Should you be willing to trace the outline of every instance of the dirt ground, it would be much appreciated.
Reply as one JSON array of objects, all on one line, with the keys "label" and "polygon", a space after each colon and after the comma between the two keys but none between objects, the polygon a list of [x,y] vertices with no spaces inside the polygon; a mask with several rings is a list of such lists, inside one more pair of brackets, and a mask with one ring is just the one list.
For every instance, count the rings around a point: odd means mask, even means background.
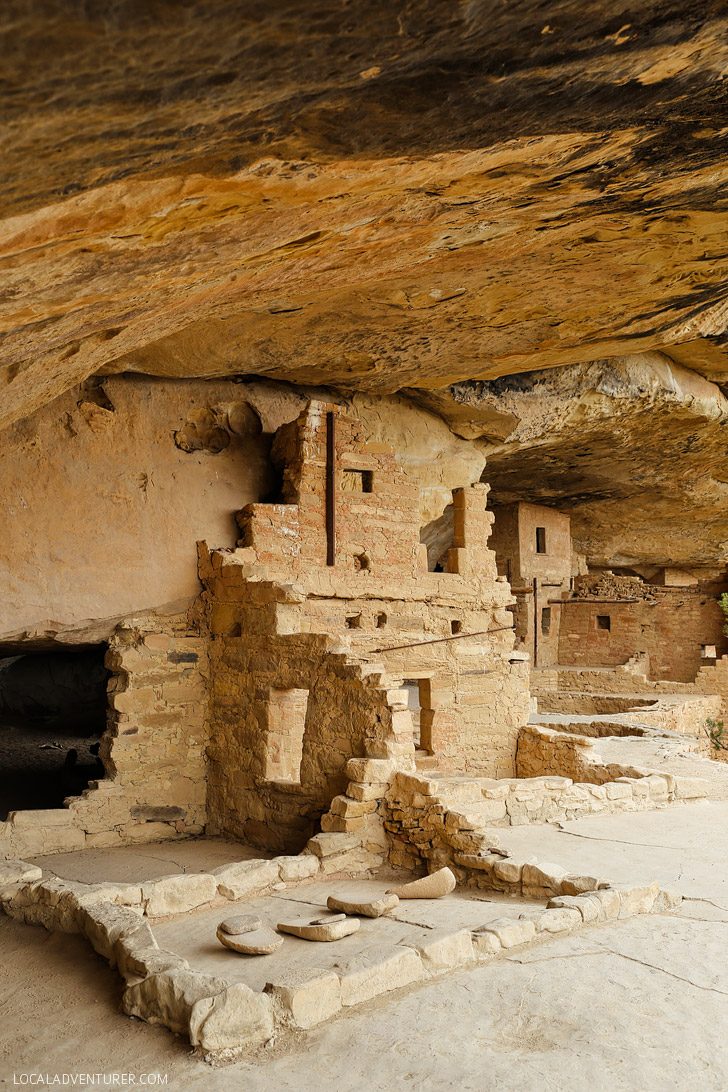
[{"label": "dirt ground", "polygon": [[168,1032],[125,1017],[119,1010],[121,986],[114,972],[78,937],[56,935],[0,917],[0,1088],[17,1086],[24,1074],[125,1074],[139,1083],[158,1073],[174,1092],[271,1092],[390,1092],[394,1089],[440,1092],[568,1092],[576,1088],[597,1092],[725,1092],[728,1087],[728,931],[727,804],[695,804],[653,812],[592,818],[568,824],[568,830],[540,827],[512,831],[541,857],[566,865],[587,855],[592,864],[618,879],[651,878],[650,868],[688,897],[678,911],[592,927],[496,958],[493,962],[370,1002],[303,1036],[276,1041],[253,1058],[216,1070],[193,1056],[188,1045]]}]

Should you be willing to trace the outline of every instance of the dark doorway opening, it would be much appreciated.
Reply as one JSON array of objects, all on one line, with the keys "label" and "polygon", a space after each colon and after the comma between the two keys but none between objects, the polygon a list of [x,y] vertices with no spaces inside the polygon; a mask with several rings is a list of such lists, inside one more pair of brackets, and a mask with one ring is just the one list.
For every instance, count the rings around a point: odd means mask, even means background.
[{"label": "dark doorway opening", "polygon": [[20,646],[14,655],[8,649],[0,658],[0,822],[15,810],[62,808],[65,798],[80,795],[92,780],[100,780],[106,775],[99,753],[99,741],[106,728],[108,669],[104,667],[105,644],[71,650],[27,652]]}]

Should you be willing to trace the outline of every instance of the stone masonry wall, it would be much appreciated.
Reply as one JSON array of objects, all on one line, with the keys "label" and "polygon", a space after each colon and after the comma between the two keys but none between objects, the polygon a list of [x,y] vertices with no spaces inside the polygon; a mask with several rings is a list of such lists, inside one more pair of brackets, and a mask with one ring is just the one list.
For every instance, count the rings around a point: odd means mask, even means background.
[{"label": "stone masonry wall", "polygon": [[[637,652],[646,652],[649,657],[651,678],[658,680],[693,681],[704,662],[701,658],[701,645],[715,645],[719,656],[728,650],[728,643],[722,632],[723,616],[715,597],[697,588],[648,586],[633,580],[630,592],[639,591],[642,597],[634,602],[618,602],[580,597],[561,604],[561,628],[559,644],[559,665],[584,667],[621,665]],[[610,618],[610,629],[599,628],[598,615]]]},{"label": "stone masonry wall", "polygon": [[131,619],[117,628],[110,641],[105,664],[114,672],[109,684],[108,728],[101,741],[100,752],[108,777],[92,784],[80,797],[69,798],[63,809],[16,811],[0,827],[0,856],[22,856],[136,843],[201,833],[206,823],[206,641],[192,633],[186,617]]},{"label": "stone masonry wall", "polygon": [[679,777],[590,760],[592,740],[558,739],[558,733],[529,727],[522,731],[519,741],[519,776],[514,779],[439,779],[416,773],[395,773],[384,800],[384,827],[390,840],[389,861],[394,866],[418,870],[425,862],[429,871],[447,865],[464,869],[459,882],[468,882],[492,867],[493,852],[498,853],[498,831],[504,827],[580,818],[592,814],[640,810],[705,798],[707,785],[699,779]]},{"label": "stone masonry wall", "polygon": [[[572,669],[539,673],[537,699],[545,708],[554,707],[559,694],[563,694],[576,711],[584,712],[583,699],[595,700],[600,695],[612,700],[617,694],[625,698],[650,699],[659,704],[653,709],[644,707],[629,715],[630,719],[672,731],[693,735],[701,742],[700,753],[719,761],[728,761],[728,751],[708,746],[704,731],[707,718],[728,722],[728,656],[723,656],[714,663],[701,668],[694,681],[690,683],[648,680],[645,675],[617,667],[614,671],[576,670]],[[682,696],[705,701],[680,702]],[[619,720],[627,719],[628,713],[620,713]]]},{"label": "stone masonry wall", "polygon": [[[245,639],[225,637],[211,641],[211,680],[209,815],[208,832],[230,834],[262,848],[298,852],[317,827],[332,798],[344,791],[348,781],[346,766],[349,759],[363,755],[380,745],[397,742],[397,715],[390,708],[380,674],[351,661],[345,652],[335,652],[329,638],[316,634],[297,634]],[[300,773],[285,780],[268,766],[270,745],[268,723],[272,689],[308,689],[308,700],[302,732]],[[412,753],[410,721],[407,742]]]},{"label": "stone masonry wall", "polygon": [[[266,848],[299,849],[334,798],[345,796],[347,759],[395,758],[411,765],[415,746],[413,722],[399,691],[405,679],[413,681],[420,696],[417,745],[445,768],[499,776],[513,773],[518,730],[528,715],[527,664],[513,655],[509,585],[497,576],[494,554],[486,545],[492,522],[484,484],[453,493],[454,535],[445,573],[429,573],[420,541],[416,489],[406,482],[390,447],[362,442],[359,425],[328,403],[312,402],[297,420],[279,430],[271,452],[282,473],[282,503],[249,505],[239,516],[242,537],[237,551],[209,551],[200,543],[200,576],[206,589],[203,599],[210,635],[211,678],[210,730],[210,829],[233,833]],[[344,830],[361,802],[355,798],[328,817],[328,830]],[[327,487],[333,491],[335,542],[327,523]],[[298,736],[287,742],[282,737],[281,724]],[[292,755],[302,754],[299,772],[292,763]]]}]

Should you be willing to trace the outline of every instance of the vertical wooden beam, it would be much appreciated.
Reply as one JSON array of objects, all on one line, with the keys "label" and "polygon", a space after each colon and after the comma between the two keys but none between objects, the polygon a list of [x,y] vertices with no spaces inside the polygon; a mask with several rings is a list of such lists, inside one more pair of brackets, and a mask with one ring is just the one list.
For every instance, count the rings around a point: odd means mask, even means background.
[{"label": "vertical wooden beam", "polygon": [[335,442],[335,412],[327,412],[326,429],[326,494],[325,498],[326,530],[326,562],[328,566],[335,566],[336,544],[335,479],[336,447]]},{"label": "vertical wooden beam", "polygon": [[533,666],[535,669],[538,664],[538,639],[539,619],[538,596],[538,577],[533,577],[533,605],[534,627],[533,647],[534,651]]}]

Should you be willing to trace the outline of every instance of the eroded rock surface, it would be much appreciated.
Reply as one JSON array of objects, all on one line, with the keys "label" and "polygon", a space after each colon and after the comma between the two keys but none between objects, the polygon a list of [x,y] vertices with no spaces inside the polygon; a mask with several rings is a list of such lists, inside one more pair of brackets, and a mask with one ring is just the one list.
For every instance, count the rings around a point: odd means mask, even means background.
[{"label": "eroded rock surface", "polygon": [[689,13],[678,3],[646,3],[628,13],[562,0],[556,6],[416,3],[299,6],[231,7],[220,0],[201,6],[35,5],[17,1],[5,6],[4,213],[0,249],[6,267],[0,323],[3,334],[3,424],[28,413],[100,369],[191,377],[246,373],[373,390],[434,386],[667,346],[676,358],[716,378],[725,377],[724,330],[726,132],[721,123],[728,58],[723,7],[714,0]]},{"label": "eroded rock surface", "polygon": [[[487,437],[485,479],[491,483],[494,506],[520,500],[551,505],[569,514],[575,547],[593,565],[636,566],[648,579],[659,565],[672,564],[719,572],[726,556],[728,487],[723,470],[728,401],[720,386],[679,365],[660,352],[629,355],[489,381],[458,383],[443,391],[415,394],[416,399],[439,412],[459,436]],[[434,550],[451,535],[452,513],[448,511],[426,528],[425,537]]]}]

